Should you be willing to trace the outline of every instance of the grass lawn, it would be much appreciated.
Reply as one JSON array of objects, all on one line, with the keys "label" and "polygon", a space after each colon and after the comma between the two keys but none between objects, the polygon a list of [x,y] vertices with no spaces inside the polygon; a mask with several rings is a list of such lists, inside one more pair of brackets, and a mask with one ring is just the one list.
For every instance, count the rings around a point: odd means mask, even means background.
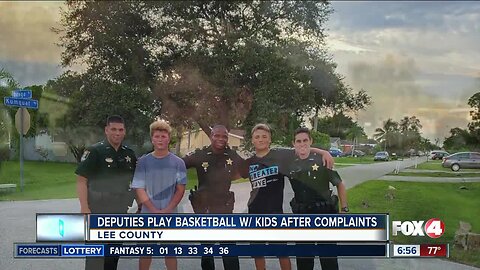
[{"label": "grass lawn", "polygon": [[[19,161],[8,161],[2,163],[0,170],[0,184],[10,183],[17,184],[17,188],[16,192],[10,193],[0,193],[0,201],[11,200],[28,200],[51,199],[55,199],[76,198],[76,177],[74,173],[77,164],[63,163],[26,161],[24,164],[24,191],[20,193],[20,184]],[[186,192],[197,184],[197,175],[195,169],[189,169],[187,173],[188,182],[187,180]],[[248,181],[248,179],[238,179],[232,183],[238,183]]]},{"label": "grass lawn", "polygon": [[[443,168],[441,164],[441,161],[435,160],[436,161],[429,160],[429,161],[418,164],[416,169],[421,170],[433,170],[450,171],[451,173],[451,169],[449,168]],[[409,169],[415,169],[413,165],[412,167],[409,167]]]},{"label": "grass lawn", "polygon": [[[446,168],[442,167],[441,162],[442,161],[434,160],[436,161],[429,160],[428,162],[424,162],[420,164],[418,164],[416,169],[421,170],[436,170],[448,172],[453,172],[450,168]],[[462,169],[464,168],[460,169],[460,172],[470,172],[474,173],[476,172],[480,173],[480,170],[478,169]],[[415,169],[413,166],[411,167],[408,168],[410,169]]]},{"label": "grass lawn", "polygon": [[[473,232],[480,233],[480,217],[477,213],[480,202],[480,183],[439,183],[405,182],[370,180],[348,190],[349,207],[352,213],[390,213],[390,220],[427,220],[434,217],[441,219],[445,224],[445,233],[442,237],[435,239],[424,237],[392,236],[391,240],[396,243],[412,244],[429,243],[450,243],[450,259],[456,261],[480,267],[480,257],[477,252],[470,251],[466,252],[453,246],[454,235],[459,225],[459,220],[471,223]],[[394,200],[390,200],[385,197],[389,185],[396,187]],[[469,190],[460,190],[459,186],[466,186]],[[368,208],[363,207],[363,203],[368,203]]]},{"label": "grass lawn", "polygon": [[335,164],[343,164],[341,163],[350,164],[369,164],[374,163],[373,158],[373,156],[365,156],[363,157],[336,157],[334,158]]},{"label": "grass lawn", "polygon": [[459,173],[443,172],[436,172],[432,171],[434,172],[401,172],[397,174],[391,173],[388,175],[403,176],[409,176],[428,177],[454,177],[458,178],[469,177],[480,177],[480,172]]}]

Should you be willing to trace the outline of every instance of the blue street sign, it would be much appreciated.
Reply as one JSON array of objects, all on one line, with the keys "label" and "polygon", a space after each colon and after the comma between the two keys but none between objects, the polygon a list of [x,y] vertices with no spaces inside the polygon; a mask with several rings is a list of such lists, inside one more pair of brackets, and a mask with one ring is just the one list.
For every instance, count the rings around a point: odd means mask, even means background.
[{"label": "blue street sign", "polygon": [[18,90],[12,91],[12,96],[13,98],[26,99],[31,99],[32,97],[32,91],[30,90],[24,89],[26,90]]},{"label": "blue street sign", "polygon": [[9,97],[4,97],[4,105],[9,106],[20,107],[24,107],[32,109],[38,109],[38,100],[24,99],[15,98]]}]

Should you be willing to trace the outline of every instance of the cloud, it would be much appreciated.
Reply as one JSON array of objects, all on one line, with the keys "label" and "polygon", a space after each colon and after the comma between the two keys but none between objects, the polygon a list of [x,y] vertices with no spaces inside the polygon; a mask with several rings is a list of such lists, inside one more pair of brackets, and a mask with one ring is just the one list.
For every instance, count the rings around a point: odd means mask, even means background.
[{"label": "cloud", "polygon": [[372,124],[365,130],[370,134],[389,117],[397,120],[406,115],[416,115],[422,121],[424,135],[432,139],[437,138],[443,139],[452,127],[466,127],[469,117],[466,110],[468,97],[480,90],[480,52],[477,47],[480,42],[480,3],[472,2],[429,2],[415,2],[411,1],[395,2],[355,2],[333,1],[332,5],[335,11],[327,25],[330,30],[327,41],[334,60],[338,65],[338,71],[346,77],[346,82],[355,89],[365,89],[373,98],[373,104],[364,112],[359,113],[359,121]]},{"label": "cloud", "polygon": [[361,111],[358,115],[359,124],[368,123],[372,125],[364,128],[368,135],[372,135],[376,127],[381,127],[383,122],[389,118],[398,121],[405,116],[415,116],[420,119],[423,126],[423,135],[431,139],[439,138],[442,140],[446,136],[451,128],[457,126],[465,128],[469,120],[467,106],[465,102],[460,109],[457,104],[443,100],[434,95],[424,92],[417,82],[417,68],[415,59],[390,54],[380,61],[372,63],[368,62],[360,62],[352,63],[349,68],[349,75],[348,80],[349,84],[357,88],[365,89],[372,98],[373,104],[365,111]]},{"label": "cloud", "polygon": [[473,21],[480,12],[480,4],[473,1],[402,1],[355,1],[351,2],[345,1],[333,1],[332,6],[335,11],[330,19],[329,25],[334,32],[342,29],[359,31],[376,29],[395,28],[422,28],[433,29],[449,27],[458,28],[456,24],[452,24],[450,18],[456,18],[463,23],[466,19],[479,25]]},{"label": "cloud", "polygon": [[[342,46],[340,50],[346,51],[350,47],[354,53],[358,53],[357,48],[361,48],[365,51],[379,53],[382,57],[386,53],[407,54],[415,58],[419,69],[434,73],[464,75],[472,77],[480,77],[480,52],[477,47],[480,42],[480,4],[473,2],[455,2],[455,4],[446,2],[374,2],[359,2],[355,3],[347,2],[334,2],[332,6],[337,7],[337,12],[332,15],[331,30],[328,40],[329,45],[341,42]],[[394,25],[389,24],[384,22],[393,19],[399,22]],[[339,50],[335,46],[331,46],[334,53]]]},{"label": "cloud", "polygon": [[0,2],[0,27],[1,31],[0,38],[0,60],[9,61],[36,62],[54,63],[56,64],[60,63],[61,48],[53,44],[58,41],[58,36],[49,29],[57,25],[60,18],[59,8],[63,5],[63,2],[18,2]]},{"label": "cloud", "polygon": [[39,62],[11,61],[0,61],[0,68],[5,68],[21,86],[40,85],[45,84],[49,79],[53,79],[61,74],[63,70],[58,64],[48,63],[43,62]]}]

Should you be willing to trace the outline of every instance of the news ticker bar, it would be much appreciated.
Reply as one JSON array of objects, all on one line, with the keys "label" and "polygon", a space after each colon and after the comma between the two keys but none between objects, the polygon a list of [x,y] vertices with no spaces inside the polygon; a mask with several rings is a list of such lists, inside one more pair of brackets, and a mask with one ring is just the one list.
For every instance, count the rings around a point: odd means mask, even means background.
[{"label": "news ticker bar", "polygon": [[128,245],[107,244],[15,244],[15,258],[40,258],[91,257],[107,257],[111,256],[134,257],[150,256],[157,257],[167,256],[188,257],[211,256],[237,256],[241,257],[262,256],[270,257],[283,256],[304,256],[341,257],[387,257],[389,247],[386,243],[372,244],[295,244],[290,245],[286,244],[246,244],[242,245],[228,244],[145,244]]},{"label": "news ticker bar", "polygon": [[134,257],[150,256],[157,257],[167,256],[188,257],[211,256],[238,256],[242,257],[261,256],[271,257],[282,256],[303,256],[340,257],[372,257],[417,258],[449,257],[449,244],[396,244],[380,243],[372,244],[368,243],[360,244],[297,244],[245,244],[241,245],[229,244],[144,244],[129,245],[109,244],[48,244],[26,243],[16,243],[14,248],[15,252],[14,258],[40,258],[91,257],[107,257],[111,256]]},{"label": "news ticker bar", "polygon": [[229,241],[234,242],[252,242],[257,241],[280,242],[312,241],[319,242],[385,242],[389,241],[388,226],[388,214],[382,214],[301,215],[295,214],[271,215],[227,214],[226,215],[210,214],[206,215],[196,214],[140,215],[117,215],[107,214],[101,215],[93,214],[86,216],[79,214],[37,214],[37,242],[59,242],[83,241],[110,242],[121,241],[119,242],[163,241],[204,242],[208,241],[215,242]]}]

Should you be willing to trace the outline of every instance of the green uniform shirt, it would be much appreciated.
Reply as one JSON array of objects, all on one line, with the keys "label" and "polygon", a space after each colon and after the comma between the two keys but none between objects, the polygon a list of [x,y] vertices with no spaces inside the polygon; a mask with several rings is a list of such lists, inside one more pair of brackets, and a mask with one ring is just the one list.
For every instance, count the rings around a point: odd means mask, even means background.
[{"label": "green uniform shirt", "polygon": [[88,188],[89,192],[108,192],[114,194],[125,194],[129,193],[130,185],[134,172],[137,160],[136,159],[134,151],[123,145],[121,145],[117,151],[105,140],[92,145],[85,150],[80,163],[76,169],[75,173],[88,179]]},{"label": "green uniform shirt", "polygon": [[291,165],[289,178],[294,194],[295,200],[300,203],[310,203],[320,201],[330,201],[331,194],[330,193],[329,182],[336,186],[342,181],[338,173],[323,166],[322,156],[315,153],[311,152],[307,159],[301,159],[297,156]]}]

